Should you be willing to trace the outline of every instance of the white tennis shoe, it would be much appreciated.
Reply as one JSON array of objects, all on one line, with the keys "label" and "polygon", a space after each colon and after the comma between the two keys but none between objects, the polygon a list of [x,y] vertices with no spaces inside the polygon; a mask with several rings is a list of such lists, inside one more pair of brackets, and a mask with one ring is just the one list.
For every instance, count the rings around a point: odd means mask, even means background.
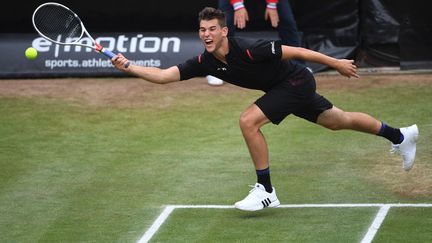
[{"label": "white tennis shoe", "polygon": [[419,133],[418,128],[416,124],[413,125],[408,127],[400,128],[400,130],[404,137],[404,139],[401,144],[392,144],[391,154],[392,153],[398,153],[402,155],[403,161],[403,168],[405,171],[409,171],[413,167],[415,159],[416,151],[416,144],[418,139]]},{"label": "white tennis shoe", "polygon": [[238,209],[246,211],[255,211],[263,209],[267,207],[272,207],[270,208],[276,207],[280,205],[280,202],[277,197],[276,194],[275,188],[273,186],[273,191],[270,193],[266,192],[265,188],[262,184],[256,183],[254,187],[250,191],[248,195],[242,200],[235,203],[235,207]]},{"label": "white tennis shoe", "polygon": [[206,78],[209,85],[215,86],[219,86],[224,84],[224,81],[216,77],[209,75],[207,75]]}]

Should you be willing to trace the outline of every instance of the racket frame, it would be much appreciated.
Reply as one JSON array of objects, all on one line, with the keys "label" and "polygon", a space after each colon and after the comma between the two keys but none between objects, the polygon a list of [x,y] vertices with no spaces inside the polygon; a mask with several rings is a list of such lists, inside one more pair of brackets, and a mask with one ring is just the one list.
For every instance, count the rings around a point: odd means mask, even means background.
[{"label": "racket frame", "polygon": [[[61,4],[54,2],[49,2],[42,4],[36,8],[34,12],[33,11],[32,20],[33,26],[40,36],[44,38],[53,43],[61,45],[77,45],[79,46],[91,48],[98,52],[99,52],[110,58],[112,58],[117,55],[106,49],[101,45],[95,41],[95,40],[89,33],[85,27],[82,21],[77,14],[67,7]],[[56,5],[65,9],[71,12],[74,16],[76,18],[79,20],[82,30],[81,35],[75,40],[71,42],[61,42],[50,38],[45,35],[38,29],[36,24],[35,23],[35,16],[38,10],[47,5]],[[92,41],[93,45],[89,45],[80,43],[79,41],[83,38],[84,34]]]}]

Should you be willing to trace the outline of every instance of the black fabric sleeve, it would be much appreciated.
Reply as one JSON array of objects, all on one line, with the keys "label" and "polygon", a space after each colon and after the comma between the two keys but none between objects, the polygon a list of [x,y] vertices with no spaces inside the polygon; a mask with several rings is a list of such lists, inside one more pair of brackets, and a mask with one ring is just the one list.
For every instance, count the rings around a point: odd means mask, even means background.
[{"label": "black fabric sleeve", "polygon": [[203,67],[203,64],[199,62],[201,56],[197,56],[188,60],[183,63],[176,65],[179,69],[180,73],[180,80],[186,80],[195,77],[201,77],[206,76],[206,74]]}]

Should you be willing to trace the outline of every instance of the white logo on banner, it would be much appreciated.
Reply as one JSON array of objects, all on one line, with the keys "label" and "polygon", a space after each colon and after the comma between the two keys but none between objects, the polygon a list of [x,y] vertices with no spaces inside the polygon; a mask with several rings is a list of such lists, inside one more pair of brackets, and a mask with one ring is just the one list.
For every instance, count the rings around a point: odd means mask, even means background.
[{"label": "white logo on banner", "polygon": [[[133,37],[128,37],[124,35],[120,35],[117,37],[102,37],[96,38],[96,41],[109,50],[122,53],[134,53],[138,52],[143,53],[159,53],[157,52],[165,53],[169,52],[176,53],[180,52],[181,39],[177,37],[144,37],[141,33]],[[71,45],[59,46],[41,37],[33,39],[32,46],[40,52],[50,52],[54,46],[54,57],[58,57],[60,51],[67,52],[79,52],[83,51],[88,52],[94,51],[90,48]],[[78,43],[87,44],[91,44],[90,38],[82,38]],[[65,41],[69,42],[74,41],[71,39]]]}]

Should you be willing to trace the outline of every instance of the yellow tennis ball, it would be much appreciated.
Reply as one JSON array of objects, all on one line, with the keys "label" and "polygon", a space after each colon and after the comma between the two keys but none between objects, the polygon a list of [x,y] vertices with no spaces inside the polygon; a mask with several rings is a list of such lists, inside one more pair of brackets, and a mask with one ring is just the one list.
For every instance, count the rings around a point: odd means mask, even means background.
[{"label": "yellow tennis ball", "polygon": [[34,60],[37,56],[38,54],[36,49],[32,47],[30,47],[26,49],[25,54],[26,58],[30,60]]}]

